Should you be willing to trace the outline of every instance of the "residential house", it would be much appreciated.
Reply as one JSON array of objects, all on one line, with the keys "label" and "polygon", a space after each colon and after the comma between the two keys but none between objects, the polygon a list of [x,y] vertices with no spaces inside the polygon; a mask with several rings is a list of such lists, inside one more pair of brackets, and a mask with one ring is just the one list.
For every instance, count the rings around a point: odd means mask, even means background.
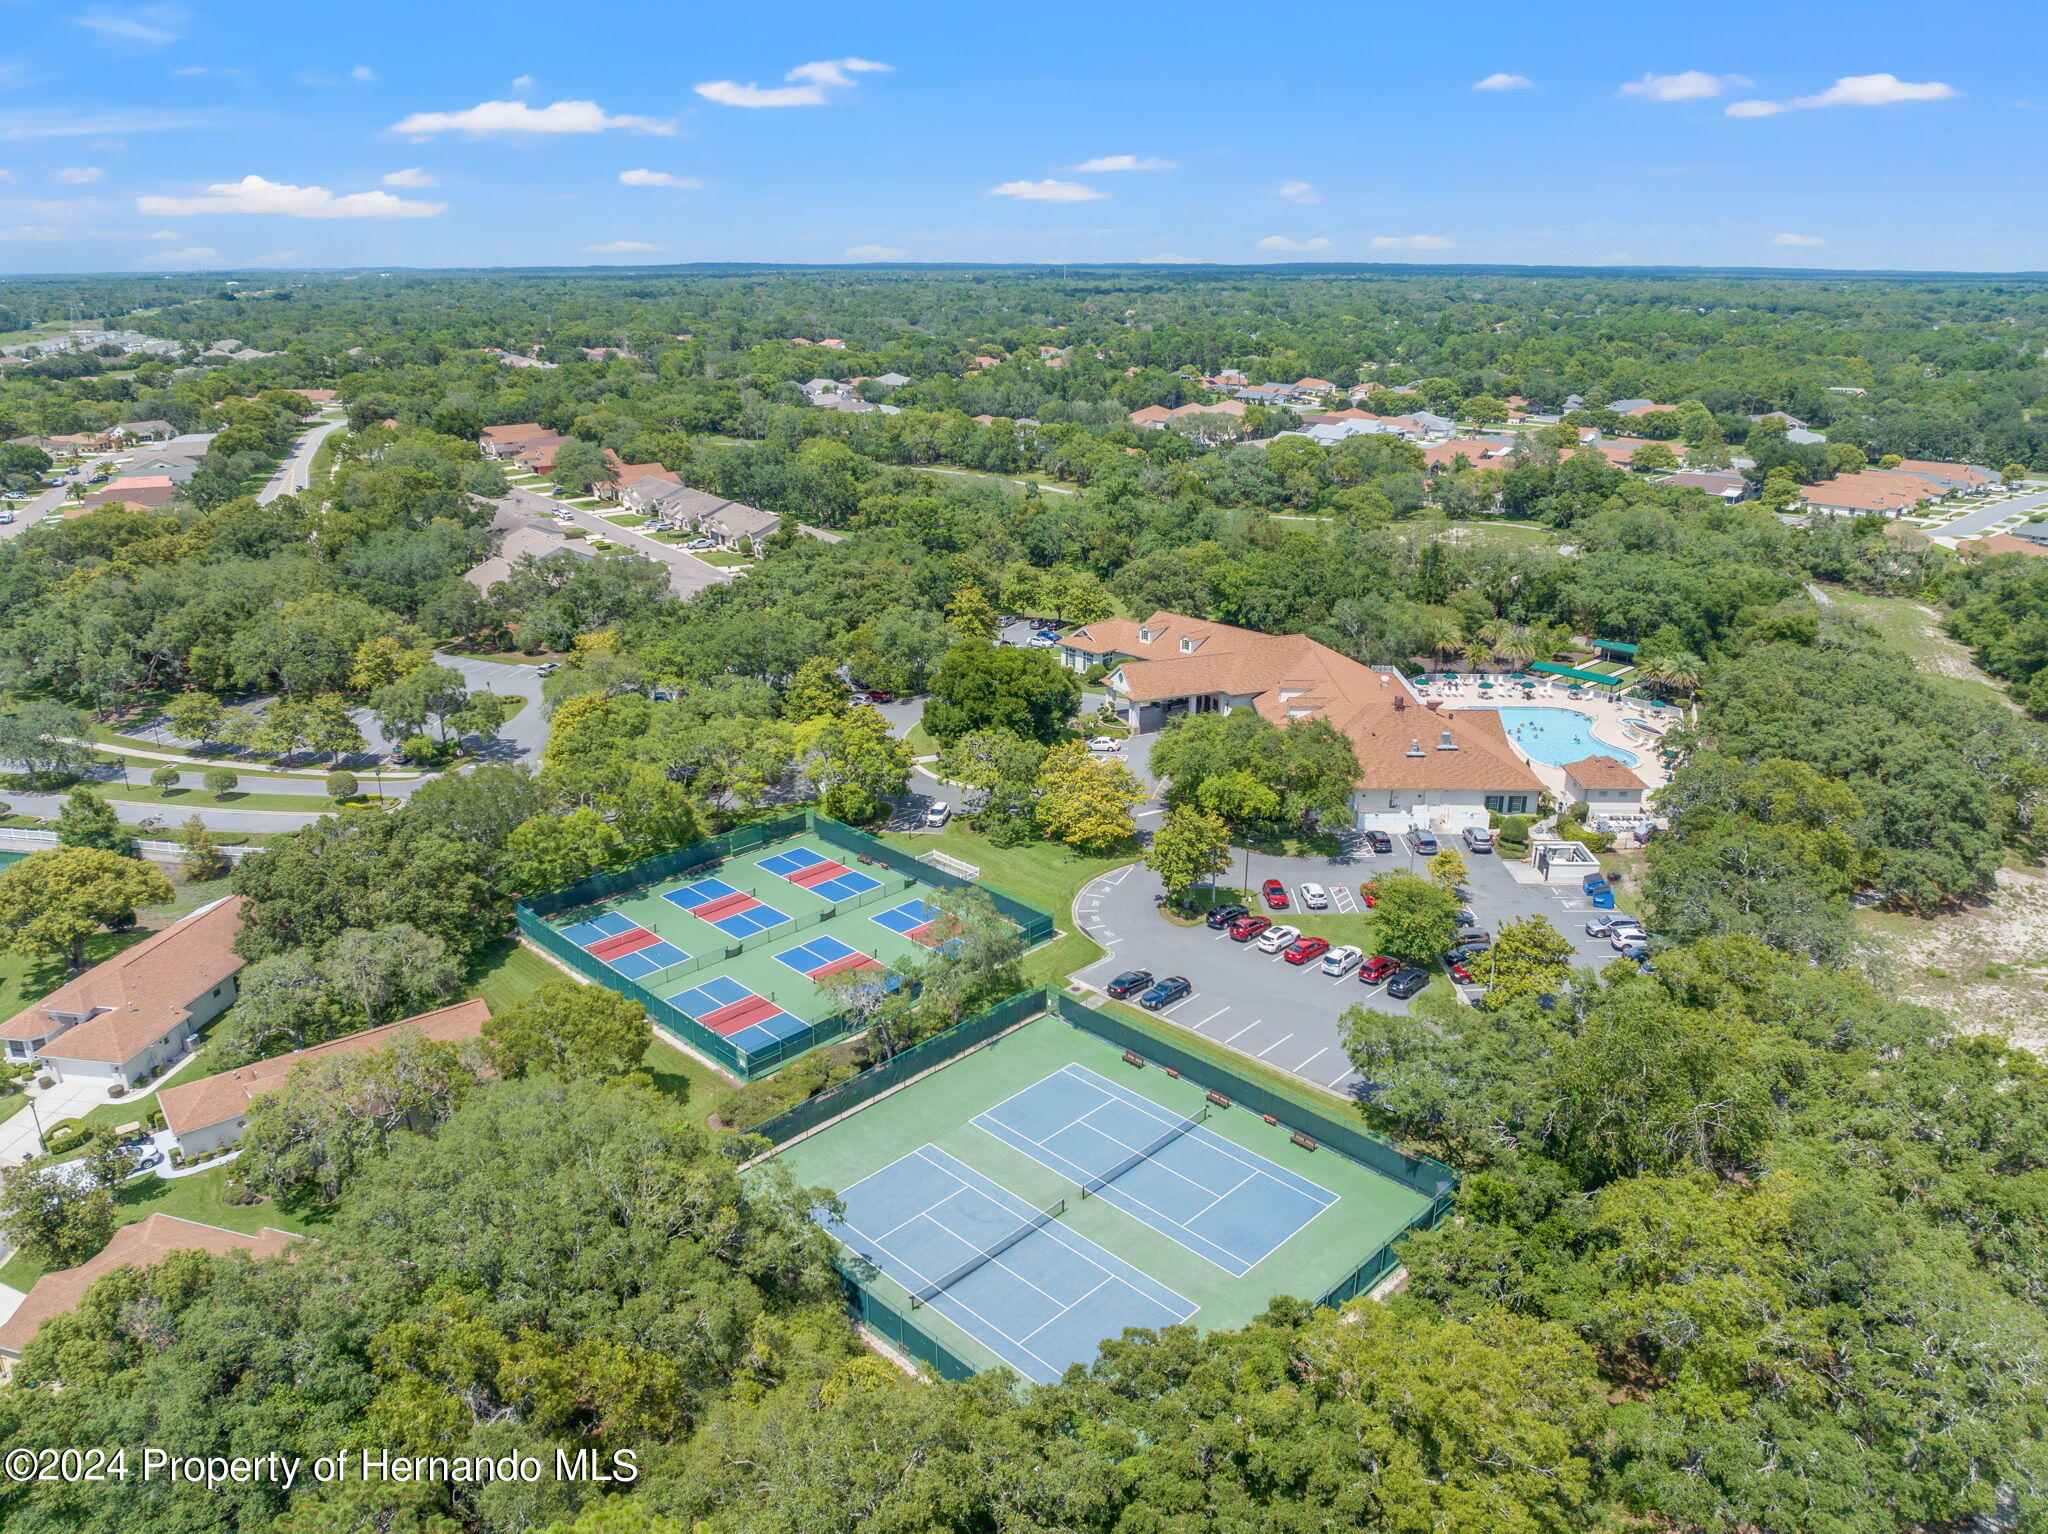
[{"label": "residential house", "polygon": [[2048,557],[2048,540],[2001,532],[1958,542],[1956,546],[1958,553],[1971,554],[1989,558],[2001,555],[2018,554],[2039,557]]},{"label": "residential house", "polygon": [[1444,416],[1423,410],[1409,411],[1406,419],[1412,420],[1422,436],[1445,438],[1455,435],[1457,428],[1455,422]]},{"label": "residential house", "polygon": [[1139,732],[1150,732],[1181,716],[1249,707],[1278,725],[1305,718],[1324,719],[1351,739],[1361,769],[1350,807],[1356,828],[1396,830],[1428,825],[1449,829],[1486,822],[1487,813],[1527,813],[1536,807],[1543,786],[1509,743],[1496,711],[1475,709],[1441,714],[1416,696],[1397,671],[1368,668],[1303,635],[1272,635],[1161,611],[1138,623],[1111,619],[1078,628],[1060,638],[1061,663],[1080,671],[1099,663],[1111,667],[1101,682],[1124,721]]},{"label": "residential house", "polygon": [[834,338],[823,338],[816,343],[820,348],[835,349],[846,349],[848,343],[842,339]]},{"label": "residential house", "polygon": [[299,388],[286,391],[300,394],[310,404],[321,405],[338,401],[339,397],[337,390],[320,388]]},{"label": "residential house", "polygon": [[157,1212],[140,1221],[119,1227],[99,1254],[76,1266],[47,1273],[38,1279],[0,1329],[0,1358],[16,1362],[47,1320],[74,1311],[95,1282],[122,1267],[154,1267],[176,1252],[195,1250],[223,1256],[242,1251],[254,1260],[279,1255],[300,1237],[269,1226],[253,1236]]},{"label": "residential house", "polygon": [[167,474],[128,476],[116,479],[84,498],[85,507],[96,508],[114,502],[154,509],[168,504],[179,495],[183,486]]},{"label": "residential house", "polygon": [[1319,394],[1332,392],[1336,386],[1332,381],[1318,378],[1304,378],[1297,381],[1293,386],[1298,392]]},{"label": "residential house", "polygon": [[644,512],[652,511],[664,497],[684,489],[681,481],[665,473],[658,473],[638,477],[628,482],[620,489],[618,499],[628,508]]},{"label": "residential house", "polygon": [[1827,439],[1824,435],[1803,427],[1789,427],[1784,434],[1786,442],[1798,445],[1817,445],[1825,443]]},{"label": "residential house", "polygon": [[170,439],[178,434],[175,425],[159,418],[118,424],[109,429],[108,435],[127,441],[157,441]]},{"label": "residential house", "polygon": [[1506,467],[1494,461],[1506,458],[1516,446],[1515,440],[1507,438],[1455,439],[1426,444],[1421,447],[1426,469],[1443,469],[1451,466],[1454,460],[1461,460],[1474,467]]},{"label": "residential house", "polygon": [[1644,780],[1613,756],[1596,754],[1562,765],[1568,791],[1576,800],[1587,803],[1596,812],[1641,813],[1648,786]]},{"label": "residential house", "polygon": [[6,1061],[16,1065],[37,1059],[57,1079],[136,1086],[144,1077],[184,1057],[196,1042],[197,1031],[236,1000],[236,976],[246,961],[232,948],[241,924],[242,896],[230,896],[205,906],[73,978],[1,1026]]},{"label": "residential house", "polygon": [[165,477],[182,486],[188,484],[196,476],[197,464],[189,459],[145,454],[129,461],[125,466],[124,473],[129,476],[142,477]]},{"label": "residential house", "polygon": [[1865,388],[1853,386],[1827,386],[1827,392],[1831,392],[1846,395],[1860,397],[1866,396],[1868,392]]},{"label": "residential house", "polygon": [[1919,460],[1901,460],[1894,472],[1915,474],[1933,481],[1946,493],[1981,495],[2003,486],[2005,476],[1989,468],[1965,463]]},{"label": "residential house", "polygon": [[717,539],[725,548],[753,549],[779,528],[781,518],[774,514],[693,489],[679,487],[653,503],[650,509],[664,524],[682,530],[694,531]]},{"label": "residential house", "polygon": [[620,347],[599,346],[578,348],[581,354],[588,361],[601,361],[631,356],[629,352]]},{"label": "residential house", "polygon": [[875,382],[891,388],[897,388],[906,385],[912,381],[908,376],[892,371],[875,377]]},{"label": "residential house", "polygon": [[508,425],[485,427],[480,435],[480,449],[485,457],[496,460],[508,458],[524,443],[555,436],[550,429],[535,423],[529,422]]},{"label": "residential house", "polygon": [[1241,423],[1247,408],[1241,401],[1233,400],[1207,404],[1188,404],[1175,407],[1149,406],[1129,413],[1127,418],[1133,425],[1149,429],[1161,429],[1178,424],[1198,436],[1203,435],[1204,417],[1226,417]]},{"label": "residential house", "polygon": [[669,472],[664,465],[657,462],[627,464],[612,449],[605,449],[604,456],[609,472],[608,478],[593,485],[593,490],[601,496],[615,499],[620,498],[627,487],[640,479],[665,476]]},{"label": "residential house", "polygon": [[1810,423],[1781,410],[1750,414],[1748,418],[1752,423],[1759,423],[1766,420],[1779,420],[1788,428],[1809,429]]},{"label": "residential house", "polygon": [[166,1125],[186,1158],[200,1158],[221,1152],[238,1141],[246,1127],[251,1103],[278,1088],[296,1065],[371,1053],[391,1046],[407,1035],[459,1045],[476,1041],[491,1012],[483,1000],[470,1000],[164,1089],[158,1096]]},{"label": "residential house", "polygon": [[1308,425],[1301,429],[1284,431],[1276,434],[1272,441],[1290,437],[1305,437],[1321,446],[1330,447],[1353,436],[1383,435],[1403,437],[1407,434],[1390,423],[1368,417],[1364,419],[1321,420]]},{"label": "residential house", "polygon": [[1235,389],[1234,397],[1245,404],[1272,407],[1288,405],[1296,401],[1299,397],[1293,385],[1279,384],[1261,384]]},{"label": "residential house", "polygon": [[1647,409],[1659,408],[1650,399],[1636,398],[1612,401],[1606,408],[1617,414],[1627,416],[1637,416]]},{"label": "residential house", "polygon": [[526,557],[541,558],[564,552],[586,559],[596,558],[598,554],[585,543],[548,528],[528,525],[516,527],[504,533],[497,553],[463,574],[463,579],[481,592],[488,593],[492,586],[509,576],[519,560]]},{"label": "residential house", "polygon": [[1838,476],[1801,489],[1801,503],[1807,510],[1850,515],[1878,512],[1894,514],[1913,509],[1940,496],[1942,492],[1932,481],[1916,475],[1866,470]]},{"label": "residential house", "polygon": [[1665,476],[1660,482],[1698,489],[1731,504],[1749,499],[1752,493],[1749,481],[1741,474],[1687,470]]}]

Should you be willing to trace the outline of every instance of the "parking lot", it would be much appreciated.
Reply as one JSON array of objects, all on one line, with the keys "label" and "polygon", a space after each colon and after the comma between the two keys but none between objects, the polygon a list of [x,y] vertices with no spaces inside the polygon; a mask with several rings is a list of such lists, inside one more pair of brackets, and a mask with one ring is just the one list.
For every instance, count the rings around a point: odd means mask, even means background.
[{"label": "parking lot", "polygon": [[[1187,997],[1160,1010],[1159,1016],[1325,1089],[1356,1096],[1365,1086],[1343,1051],[1338,1020],[1354,1004],[1404,1014],[1410,1003],[1360,981],[1356,972],[1337,978],[1323,974],[1318,960],[1298,967],[1204,926],[1182,927],[1162,915],[1163,886],[1143,864],[1132,864],[1099,878],[1083,890],[1075,906],[1082,928],[1109,952],[1103,959],[1075,974],[1099,990],[1123,969],[1146,969],[1158,977],[1185,975],[1195,987]],[[1607,941],[1586,936],[1583,925],[1593,913],[1591,900],[1574,889],[1520,883],[1496,855],[1468,856],[1473,911],[1481,926],[1494,933],[1504,921],[1535,914],[1546,918],[1571,942],[1588,969],[1617,958]],[[1279,878],[1294,892],[1307,881],[1330,889],[1332,914],[1359,910],[1356,889],[1365,880],[1411,867],[1409,850],[1398,841],[1394,854],[1375,855],[1360,844],[1331,859],[1252,856],[1249,879],[1254,889],[1267,877]],[[1227,877],[1237,884],[1246,867],[1241,856]],[[1439,967],[1437,984],[1450,984]]]}]

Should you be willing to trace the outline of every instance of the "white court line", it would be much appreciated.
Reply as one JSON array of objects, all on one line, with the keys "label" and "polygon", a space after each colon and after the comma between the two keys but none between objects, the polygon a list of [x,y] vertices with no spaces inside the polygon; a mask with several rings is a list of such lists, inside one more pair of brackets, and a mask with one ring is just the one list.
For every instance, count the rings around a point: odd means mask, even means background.
[{"label": "white court line", "polygon": [[1291,1032],[1259,1052],[1254,1058],[1263,1058],[1268,1053],[1282,1045],[1294,1036]]},{"label": "white court line", "polygon": [[1223,1042],[1230,1043],[1247,1031],[1260,1025],[1263,1019],[1255,1019],[1253,1023],[1226,1038]]}]

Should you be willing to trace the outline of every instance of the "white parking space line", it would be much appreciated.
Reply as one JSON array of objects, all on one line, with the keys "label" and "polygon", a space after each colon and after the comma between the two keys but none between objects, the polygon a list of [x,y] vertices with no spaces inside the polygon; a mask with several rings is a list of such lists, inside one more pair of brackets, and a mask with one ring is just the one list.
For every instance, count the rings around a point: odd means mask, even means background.
[{"label": "white parking space line", "polygon": [[1292,1031],[1257,1054],[1254,1058],[1262,1059],[1273,1050],[1279,1047],[1294,1036]]},{"label": "white parking space line", "polygon": [[1286,1068],[1292,1073],[1297,1074],[1305,1072],[1307,1068],[1329,1051],[1329,1047],[1325,1046],[1305,1060],[1294,1066]]},{"label": "white parking space line", "polygon": [[1353,1069],[1347,1068],[1344,1072],[1324,1085],[1333,1089],[1341,1082],[1356,1075]]},{"label": "white parking space line", "polygon": [[1198,1031],[1216,1018],[1222,1016],[1231,1009],[1224,1007],[1204,1018],[1200,1022],[1189,1025]]},{"label": "white parking space line", "polygon": [[1191,992],[1188,996],[1159,1010],[1161,1015],[1169,1015],[1194,999],[1195,993]]},{"label": "white parking space line", "polygon": [[1228,1043],[1234,1042],[1236,1038],[1256,1027],[1260,1026],[1262,1019],[1255,1019],[1253,1023],[1226,1038],[1223,1042]]},{"label": "white parking space line", "polygon": [[1114,886],[1121,883],[1139,865],[1132,864],[1110,876],[1105,877],[1101,882],[1106,885]]}]

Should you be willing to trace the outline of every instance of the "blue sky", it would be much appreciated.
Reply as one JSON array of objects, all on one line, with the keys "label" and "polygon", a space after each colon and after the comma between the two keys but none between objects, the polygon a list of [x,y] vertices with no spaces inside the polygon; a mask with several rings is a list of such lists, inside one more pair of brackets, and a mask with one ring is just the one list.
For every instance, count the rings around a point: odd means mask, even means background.
[{"label": "blue sky", "polygon": [[2048,93],[2036,67],[2048,22],[2038,4],[1956,6],[1941,26],[1907,4],[1507,5],[1254,8],[1228,4],[826,7],[361,0],[335,7],[226,0],[0,0],[0,272],[165,270],[252,266],[518,266],[733,261],[1381,261],[2019,270],[2048,268],[2041,166]]}]

